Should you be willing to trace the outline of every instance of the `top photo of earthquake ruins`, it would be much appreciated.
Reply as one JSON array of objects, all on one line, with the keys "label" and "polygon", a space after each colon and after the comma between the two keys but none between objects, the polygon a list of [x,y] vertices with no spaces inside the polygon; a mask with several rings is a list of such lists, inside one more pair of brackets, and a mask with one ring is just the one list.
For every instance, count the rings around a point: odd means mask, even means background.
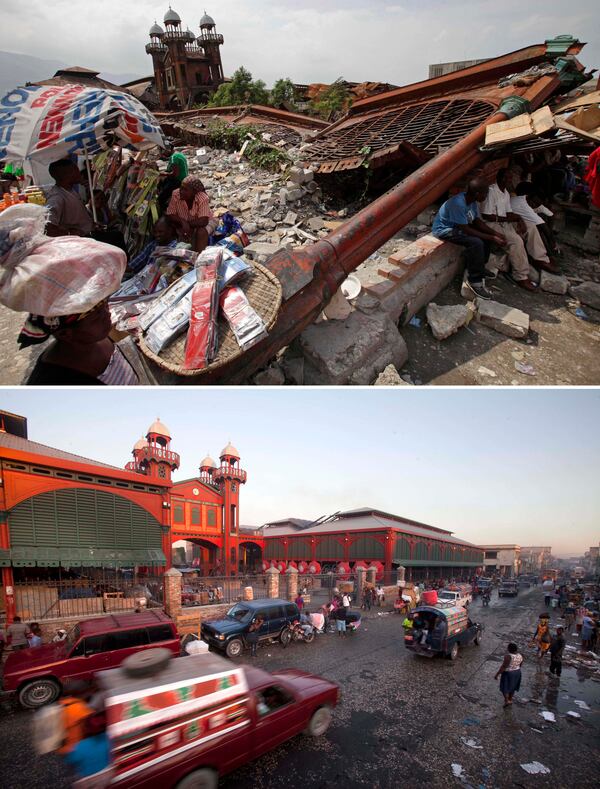
[{"label": "top photo of earthquake ruins", "polygon": [[[185,7],[162,9],[149,11],[143,29],[131,34],[128,52],[135,46],[136,79],[129,59],[116,47],[113,62],[91,48],[87,60],[41,60],[58,50],[41,51],[38,39],[24,54],[13,54],[15,9],[0,13],[12,33],[0,39],[0,91],[0,385],[176,385],[575,386],[600,384],[600,99],[593,25],[561,29],[545,29],[540,11],[535,35],[515,40],[500,30],[480,48],[476,34],[470,40],[471,52],[457,45],[453,63],[449,38],[440,49],[424,31],[418,71],[398,43],[394,69],[358,52],[351,59],[337,36],[323,58],[322,81],[313,81],[320,61],[309,56],[302,83],[301,59],[269,63],[280,78],[263,81],[271,72],[253,61],[234,20]],[[364,35],[372,52],[369,17],[365,16]],[[402,31],[400,15],[389,18]]]}]

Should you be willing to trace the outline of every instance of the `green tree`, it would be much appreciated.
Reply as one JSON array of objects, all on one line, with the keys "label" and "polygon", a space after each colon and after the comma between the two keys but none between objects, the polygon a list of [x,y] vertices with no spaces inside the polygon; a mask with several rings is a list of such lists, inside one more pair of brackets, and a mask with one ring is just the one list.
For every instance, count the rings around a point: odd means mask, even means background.
[{"label": "green tree", "polygon": [[348,109],[351,103],[351,97],[350,92],[342,77],[340,77],[319,94],[317,98],[311,102],[311,106],[314,112],[325,120],[334,120],[340,115]]},{"label": "green tree", "polygon": [[296,109],[295,98],[295,93],[293,84],[289,78],[281,78],[275,82],[271,91],[270,92],[269,103],[274,107],[285,107],[291,109]]},{"label": "green tree", "polygon": [[251,103],[260,104],[266,104],[268,100],[268,93],[264,81],[260,80],[253,81],[251,73],[241,65],[235,72],[230,82],[221,84],[210,100],[209,106],[218,107]]}]

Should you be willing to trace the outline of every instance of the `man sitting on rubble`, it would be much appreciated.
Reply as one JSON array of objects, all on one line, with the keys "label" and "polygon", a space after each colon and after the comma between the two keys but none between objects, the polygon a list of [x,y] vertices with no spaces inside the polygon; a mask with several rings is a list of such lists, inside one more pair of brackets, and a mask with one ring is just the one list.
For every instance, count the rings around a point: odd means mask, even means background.
[{"label": "man sitting on rubble", "polygon": [[[541,199],[535,192],[532,184],[526,181],[518,184],[515,190],[515,195],[511,196],[510,201],[512,213],[521,218],[525,224],[526,234],[524,238],[527,251],[532,260],[532,266],[556,274],[560,273],[560,269],[551,261],[548,252],[547,246],[542,235],[542,228],[546,227],[544,219],[535,209],[546,209],[542,206]],[[545,234],[548,239],[553,238],[549,228]]]},{"label": "man sitting on rubble", "polygon": [[505,246],[506,240],[502,232],[489,226],[482,221],[477,202],[486,200],[488,188],[484,181],[477,178],[469,181],[466,192],[462,192],[451,197],[443,203],[434,219],[432,233],[435,237],[466,247],[465,259],[467,274],[465,283],[473,295],[487,300],[492,298],[490,291],[486,288],[484,278],[489,275],[485,268],[488,261],[492,242]]},{"label": "man sitting on rubble", "polygon": [[[508,172],[506,168],[502,168],[497,172],[496,183],[490,185],[486,199],[479,202],[479,207],[482,217],[490,226],[494,232],[502,233],[506,240],[506,249],[511,267],[512,279],[518,286],[530,291],[534,291],[538,288],[529,278],[529,261],[524,239],[528,237],[528,230],[523,219],[512,211],[510,195],[507,188]],[[540,266],[542,261],[537,261]]]}]

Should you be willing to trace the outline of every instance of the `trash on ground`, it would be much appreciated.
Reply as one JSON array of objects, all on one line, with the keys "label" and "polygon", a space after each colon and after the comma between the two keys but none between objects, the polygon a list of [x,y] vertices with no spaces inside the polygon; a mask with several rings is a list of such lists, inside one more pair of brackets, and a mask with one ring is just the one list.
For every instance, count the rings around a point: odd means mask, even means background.
[{"label": "trash on ground", "polygon": [[591,709],[584,700],[574,700],[574,704],[578,706],[579,708],[584,710],[591,711]]},{"label": "trash on ground", "polygon": [[575,315],[580,318],[584,320],[589,320],[589,316],[587,314],[582,308],[578,307],[575,311]]},{"label": "trash on ground", "polygon": [[480,720],[475,718],[468,717],[464,719],[463,719],[462,723],[468,726],[476,725],[480,725]]},{"label": "trash on ground", "polygon": [[547,774],[551,772],[549,768],[545,767],[542,763],[535,761],[530,763],[520,764],[521,768],[530,774]]},{"label": "trash on ground", "polygon": [[536,374],[534,367],[532,365],[516,361],[515,364],[515,369],[519,372],[526,375],[535,376]]},{"label": "trash on ground", "polygon": [[464,772],[464,768],[459,764],[453,762],[451,766],[453,774],[456,777],[462,777]]},{"label": "trash on ground", "polygon": [[577,719],[581,719],[581,715],[578,713],[574,711],[568,711],[567,714],[569,717]]},{"label": "trash on ground", "polygon": [[477,740],[470,738],[460,737],[461,741],[467,746],[471,748],[478,749],[483,749],[483,746],[479,745]]},{"label": "trash on ground", "polygon": [[413,316],[409,322],[409,325],[419,328],[421,327],[422,323],[421,319],[416,316]]},{"label": "trash on ground", "polygon": [[539,713],[539,714],[546,720],[550,722],[556,722],[556,719],[555,714],[549,711],[544,710]]},{"label": "trash on ground", "polygon": [[491,377],[497,377],[497,374],[492,370],[484,366],[480,366],[477,371],[479,373],[483,375],[487,375]]}]

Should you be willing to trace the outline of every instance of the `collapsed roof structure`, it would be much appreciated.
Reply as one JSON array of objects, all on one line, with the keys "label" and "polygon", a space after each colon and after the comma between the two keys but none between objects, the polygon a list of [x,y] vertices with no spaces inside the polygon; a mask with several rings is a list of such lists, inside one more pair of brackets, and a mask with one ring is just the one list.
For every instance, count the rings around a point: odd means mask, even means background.
[{"label": "collapsed roof structure", "polygon": [[[296,249],[280,249],[264,264],[281,282],[283,298],[278,317],[268,337],[241,355],[195,382],[239,383],[265,364],[315,320],[350,273],[422,211],[495,154],[483,148],[487,126],[536,109],[561,97],[590,78],[577,58],[584,44],[566,34],[434,79],[414,83],[355,102],[344,117],[317,132],[308,148],[303,151],[304,161],[324,176],[363,167],[375,168],[392,163],[401,170],[401,181],[319,242]],[[252,108],[250,115],[260,113],[265,108]],[[282,122],[287,114],[275,110]]]}]

